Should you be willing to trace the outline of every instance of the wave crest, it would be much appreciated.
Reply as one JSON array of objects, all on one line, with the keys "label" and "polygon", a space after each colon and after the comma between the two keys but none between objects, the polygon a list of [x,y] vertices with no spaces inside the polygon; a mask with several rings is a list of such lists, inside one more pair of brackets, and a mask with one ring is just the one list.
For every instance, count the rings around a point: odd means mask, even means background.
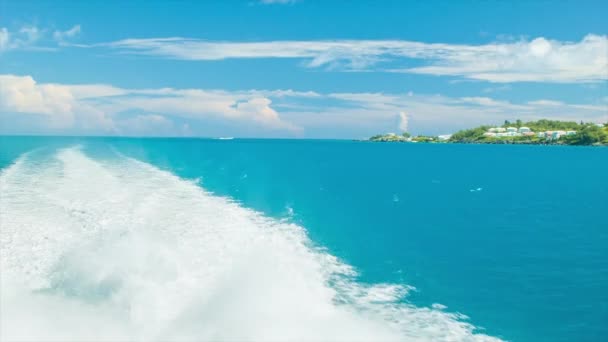
[{"label": "wave crest", "polygon": [[475,327],[464,321],[462,316],[435,309],[414,307],[401,301],[410,287],[394,284],[364,284],[357,282],[355,269],[310,242],[303,228],[285,221],[275,220],[243,207],[227,198],[212,195],[194,184],[146,163],[123,157],[99,161],[88,156],[79,148],[67,148],[45,157],[40,154],[25,155],[0,174],[0,250],[2,274],[0,332],[1,340],[83,340],[188,341],[192,340],[235,341],[337,340],[348,341],[495,341],[499,339],[474,332]]}]

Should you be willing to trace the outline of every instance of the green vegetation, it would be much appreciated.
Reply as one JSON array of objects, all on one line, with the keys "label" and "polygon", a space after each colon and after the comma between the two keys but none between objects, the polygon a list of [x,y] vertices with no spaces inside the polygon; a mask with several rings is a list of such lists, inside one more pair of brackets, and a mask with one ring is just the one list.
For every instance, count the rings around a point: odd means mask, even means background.
[{"label": "green vegetation", "polygon": [[601,128],[595,125],[586,125],[575,135],[571,136],[567,136],[562,138],[564,143],[572,145],[585,145],[604,144],[608,144],[608,127]]},{"label": "green vegetation", "polygon": [[427,136],[412,136],[410,133],[406,132],[400,135],[391,133],[383,135],[377,135],[373,136],[369,139],[370,141],[383,142],[435,142],[439,141],[437,137]]},{"label": "green vegetation", "polygon": [[391,134],[380,135],[376,135],[370,138],[369,140],[373,141],[384,142],[398,142],[403,141],[401,142],[407,141],[411,137],[409,133],[403,133],[403,135]]},{"label": "green vegetation", "polygon": [[[522,127],[520,126],[528,127],[535,132],[562,130],[567,131],[572,130],[577,131],[581,130],[583,126],[590,125],[596,126],[594,124],[590,124],[578,123],[570,121],[566,121],[548,120],[542,119],[540,120],[523,123],[519,125],[515,125],[514,127]],[[503,125],[504,128],[508,126]]]},{"label": "green vegetation", "polygon": [[463,130],[454,133],[450,139],[450,141],[461,142],[477,142],[486,138],[483,135],[486,131],[492,127],[490,126],[480,126],[475,128]]},{"label": "green vegetation", "polygon": [[[524,122],[517,120],[513,123],[506,120],[502,126],[495,126],[485,125],[456,132],[448,139],[430,136],[413,136],[408,133],[404,133],[400,135],[395,134],[377,135],[370,138],[371,141],[392,142],[458,143],[515,144],[551,144],[574,145],[608,145],[608,123],[601,127],[593,123],[551,120],[541,119],[543,120]],[[490,129],[495,128],[502,128],[506,129],[512,127],[519,129],[521,127],[528,127],[531,132],[509,136],[487,134]],[[561,135],[556,138],[551,134],[547,137],[537,134],[550,131],[563,131]],[[563,135],[563,132],[570,132],[570,135]]]},{"label": "green vegetation", "polygon": [[[502,126],[482,126],[470,129],[462,130],[453,134],[450,140],[451,142],[468,143],[504,143],[527,144],[556,144],[579,145],[595,145],[608,144],[608,125],[602,128],[593,123],[550,120],[543,119],[536,121],[524,122],[517,120],[514,124],[506,120]],[[575,134],[562,136],[556,139],[540,137],[536,134],[528,136],[498,137],[484,135],[491,127],[503,127],[501,128],[513,127],[518,128],[523,127],[527,127],[533,132],[560,131],[572,131],[576,132]]]},{"label": "green vegetation", "polygon": [[423,136],[417,136],[412,138],[412,142],[427,142],[425,143],[434,142],[438,142],[438,141],[437,137]]}]

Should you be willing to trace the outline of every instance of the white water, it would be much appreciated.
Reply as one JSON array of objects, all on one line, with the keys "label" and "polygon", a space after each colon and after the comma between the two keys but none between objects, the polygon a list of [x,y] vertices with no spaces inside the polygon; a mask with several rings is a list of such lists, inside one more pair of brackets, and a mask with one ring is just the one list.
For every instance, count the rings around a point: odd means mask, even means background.
[{"label": "white water", "polygon": [[209,194],[196,185],[145,163],[125,158],[102,161],[90,158],[77,148],[68,148],[44,160],[25,155],[0,174],[0,264],[1,268],[0,317],[0,340],[57,341],[337,341],[495,341],[492,337],[473,333],[473,326],[439,309],[421,308],[398,303],[408,288],[389,284],[366,285],[355,282],[354,270],[326,252],[312,246],[303,229],[295,225],[267,218],[227,199]]}]

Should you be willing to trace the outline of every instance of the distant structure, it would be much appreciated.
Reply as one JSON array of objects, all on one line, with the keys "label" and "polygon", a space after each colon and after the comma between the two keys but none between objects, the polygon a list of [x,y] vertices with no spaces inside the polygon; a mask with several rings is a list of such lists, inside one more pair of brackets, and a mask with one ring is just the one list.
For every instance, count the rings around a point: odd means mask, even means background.
[{"label": "distant structure", "polygon": [[524,133],[531,132],[530,128],[526,127],[519,127],[518,132],[523,134]]},{"label": "distant structure", "polygon": [[408,116],[406,112],[401,111],[400,113],[399,111],[399,129],[403,132],[407,132],[408,130],[408,124],[409,120]]},{"label": "distant structure", "polygon": [[522,136],[531,137],[535,136],[542,139],[552,140],[556,140],[564,136],[572,135],[576,134],[576,131],[566,131],[560,130],[556,131],[534,132],[528,127],[522,126],[517,128],[515,127],[494,127],[490,128],[483,134],[485,137],[500,138],[513,137],[517,137]]},{"label": "distant structure", "polygon": [[452,135],[451,134],[448,134],[444,135],[440,135],[436,138],[438,138],[438,140],[442,141],[446,141],[450,139]]}]

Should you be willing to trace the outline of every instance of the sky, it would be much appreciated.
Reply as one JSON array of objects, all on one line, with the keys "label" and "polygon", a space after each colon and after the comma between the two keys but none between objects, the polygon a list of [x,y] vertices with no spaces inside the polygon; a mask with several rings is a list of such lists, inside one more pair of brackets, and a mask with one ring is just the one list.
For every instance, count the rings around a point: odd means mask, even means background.
[{"label": "sky", "polygon": [[470,1],[331,1],[327,0],[159,1],[66,1],[0,0],[0,134],[162,136],[361,139],[380,133],[407,131],[414,134],[448,134],[467,127],[518,120],[554,119],[606,123],[608,119],[608,1]]}]

